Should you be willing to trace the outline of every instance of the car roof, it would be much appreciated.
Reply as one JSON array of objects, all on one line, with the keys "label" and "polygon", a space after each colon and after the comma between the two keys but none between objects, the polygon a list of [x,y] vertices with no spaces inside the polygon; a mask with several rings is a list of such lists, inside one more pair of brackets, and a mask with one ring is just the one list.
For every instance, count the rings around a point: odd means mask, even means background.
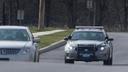
[{"label": "car roof", "polygon": [[89,31],[100,32],[106,32],[102,29],[103,30],[97,29],[76,29],[73,31],[77,32],[75,31]]},{"label": "car roof", "polygon": [[0,29],[28,29],[28,27],[24,26],[0,26]]}]

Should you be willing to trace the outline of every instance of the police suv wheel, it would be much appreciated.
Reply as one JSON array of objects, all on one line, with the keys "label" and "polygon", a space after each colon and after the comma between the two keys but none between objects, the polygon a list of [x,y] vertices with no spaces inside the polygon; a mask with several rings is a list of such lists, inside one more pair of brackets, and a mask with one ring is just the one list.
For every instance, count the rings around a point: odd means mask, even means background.
[{"label": "police suv wheel", "polygon": [[66,63],[73,64],[74,64],[74,60],[72,59],[66,59],[66,55],[65,58],[65,65]]},{"label": "police suv wheel", "polygon": [[107,59],[109,60],[104,60],[103,63],[105,65],[112,65],[112,58]]},{"label": "police suv wheel", "polygon": [[68,59],[65,59],[65,63],[74,64],[74,60],[70,59],[72,60]]}]

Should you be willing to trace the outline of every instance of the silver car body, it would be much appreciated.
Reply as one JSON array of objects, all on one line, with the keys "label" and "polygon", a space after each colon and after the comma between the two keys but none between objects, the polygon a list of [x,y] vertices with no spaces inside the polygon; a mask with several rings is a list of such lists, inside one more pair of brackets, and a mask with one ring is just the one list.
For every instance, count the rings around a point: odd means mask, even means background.
[{"label": "silver car body", "polygon": [[28,41],[12,41],[8,40],[4,41],[5,40],[0,40],[0,60],[4,60],[15,61],[33,61],[34,59],[35,53],[38,52],[36,47],[37,47],[36,43],[33,42],[33,37],[29,29],[27,28],[29,27],[19,26],[0,26],[0,29],[16,29],[14,30],[18,29],[22,29],[26,30],[29,36],[30,40]]},{"label": "silver car body", "polygon": [[[102,60],[100,61],[107,60],[108,57],[111,52],[112,54],[112,45],[111,41],[107,41],[106,43],[106,41],[102,41],[90,40],[68,40],[66,45],[65,46],[65,54],[67,54],[69,55],[66,55],[66,59],[68,59],[79,60],[78,55],[78,51],[77,53],[76,47],[77,49],[80,44],[81,46],[85,47],[89,45],[93,45],[94,48],[101,45],[104,45],[104,48],[102,48],[102,46],[98,48],[97,49],[95,52],[95,59],[89,60],[84,60],[88,62],[91,61],[98,61]],[[105,33],[104,29],[95,29],[91,28],[93,29],[88,28],[90,29],[86,28],[84,29],[75,29],[73,33],[75,32],[79,32],[83,31],[84,32],[88,31],[99,32],[103,32],[104,35],[107,36],[106,31]],[[87,57],[89,55],[85,54],[86,55],[83,54],[80,55]],[[87,49],[84,50],[87,51]],[[71,35],[72,37],[72,34]]]}]

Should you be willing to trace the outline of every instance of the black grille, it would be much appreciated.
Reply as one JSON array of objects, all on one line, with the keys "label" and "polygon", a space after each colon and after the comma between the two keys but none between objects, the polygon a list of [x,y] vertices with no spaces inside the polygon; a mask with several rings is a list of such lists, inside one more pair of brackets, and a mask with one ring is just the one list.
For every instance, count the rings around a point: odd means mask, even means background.
[{"label": "black grille", "polygon": [[0,48],[0,55],[14,55],[19,53],[21,49],[9,48]]},{"label": "black grille", "polygon": [[[78,60],[83,61],[88,61],[86,62],[91,61],[95,58],[96,46],[94,45],[78,45],[78,48],[76,48],[77,52],[77,56]],[[89,56],[84,56],[86,55],[91,55]]]},{"label": "black grille", "polygon": [[95,52],[97,49],[95,45],[79,45],[77,49],[78,52],[85,52],[83,53],[87,52],[85,53],[90,52]]}]

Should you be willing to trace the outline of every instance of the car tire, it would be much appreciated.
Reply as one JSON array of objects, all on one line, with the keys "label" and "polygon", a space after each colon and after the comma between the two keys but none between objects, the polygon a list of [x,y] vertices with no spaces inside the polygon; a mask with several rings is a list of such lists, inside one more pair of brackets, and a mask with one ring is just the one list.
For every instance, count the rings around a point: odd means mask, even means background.
[{"label": "car tire", "polygon": [[112,65],[113,63],[113,49],[112,47],[112,52],[108,51],[110,52],[109,55],[108,59],[103,61],[103,65]]},{"label": "car tire", "polygon": [[66,55],[65,58],[65,64],[74,64],[74,60],[72,59],[66,59]]},{"label": "car tire", "polygon": [[74,60],[70,59],[65,59],[65,64],[74,64]]},{"label": "car tire", "polygon": [[64,61],[65,59],[65,64],[74,64],[74,59],[67,59],[68,54],[66,53],[65,52]]},{"label": "car tire", "polygon": [[37,51],[34,56],[34,62],[39,62],[39,53]]},{"label": "car tire", "polygon": [[110,58],[108,59],[103,61],[103,64],[106,65],[112,65],[112,58]]}]

